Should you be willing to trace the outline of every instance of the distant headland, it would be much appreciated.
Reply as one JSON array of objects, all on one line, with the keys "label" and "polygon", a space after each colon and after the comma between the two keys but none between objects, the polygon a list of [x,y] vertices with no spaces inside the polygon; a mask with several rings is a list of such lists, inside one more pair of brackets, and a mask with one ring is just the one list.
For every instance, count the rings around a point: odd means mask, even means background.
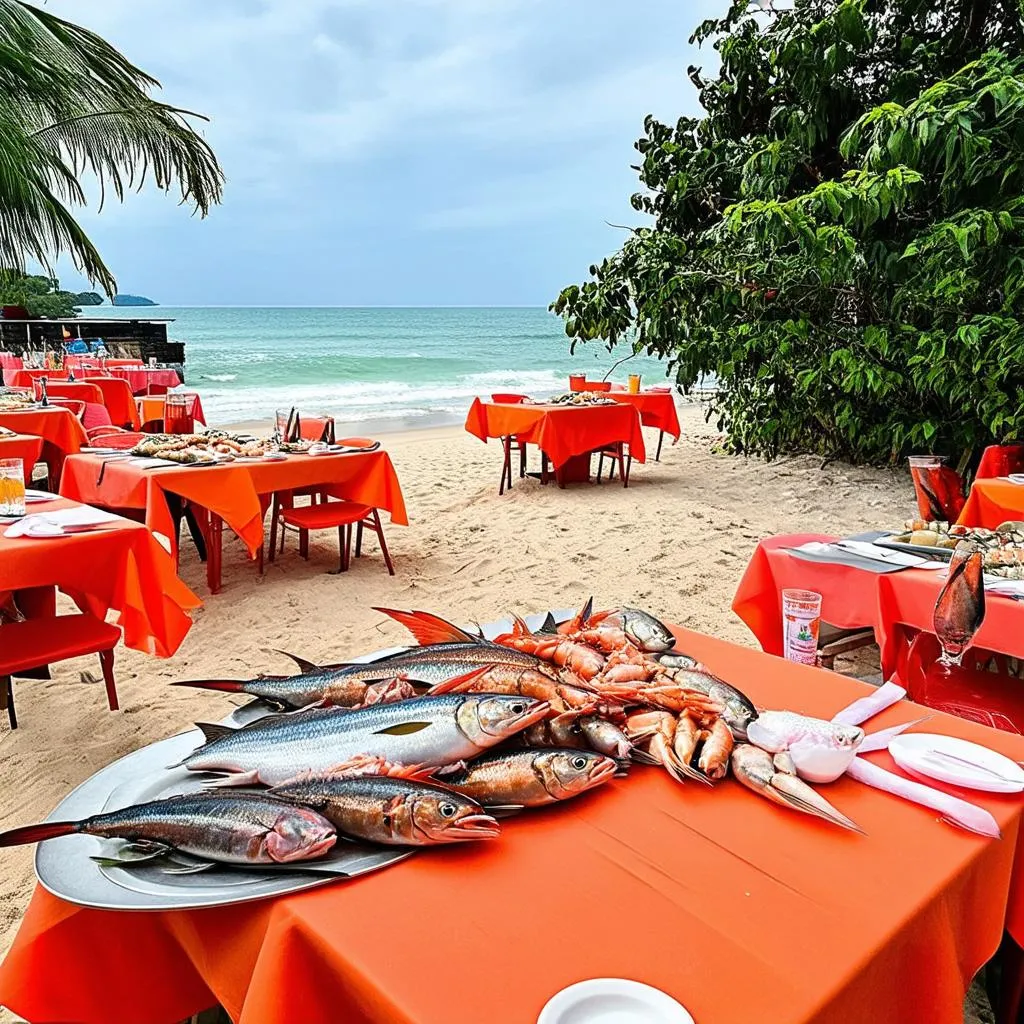
[{"label": "distant headland", "polygon": [[156,306],[158,303],[146,297],[129,294],[115,294],[111,300],[111,304],[115,306]]}]

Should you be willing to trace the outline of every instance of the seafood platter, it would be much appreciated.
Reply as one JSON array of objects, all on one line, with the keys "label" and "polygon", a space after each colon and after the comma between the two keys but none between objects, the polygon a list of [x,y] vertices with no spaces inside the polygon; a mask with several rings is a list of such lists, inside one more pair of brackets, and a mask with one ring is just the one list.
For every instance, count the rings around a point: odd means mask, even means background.
[{"label": "seafood platter", "polygon": [[577,391],[579,392],[565,392],[554,395],[540,404],[551,405],[588,406],[600,406],[617,404],[614,400],[599,392]]},{"label": "seafood platter", "polygon": [[983,554],[983,566],[986,574],[1017,580],[1024,579],[1024,521],[1006,521],[993,530],[981,527],[972,527],[940,521],[928,521],[916,519],[906,521],[904,533],[888,534],[873,541],[877,545],[948,560],[961,540],[974,542]]},{"label": "seafood platter", "polygon": [[27,391],[0,388],[0,412],[22,411],[35,405],[35,401],[31,392]]},{"label": "seafood platter", "polygon": [[[376,608],[408,629],[417,644],[334,664],[319,666],[292,654],[297,674],[179,681],[173,684],[253,699],[218,724],[208,724],[140,749],[99,772],[68,796],[44,822],[0,833],[0,847],[37,842],[36,869],[42,885],[69,901],[102,908],[144,910],[209,906],[262,898],[376,870],[428,846],[499,840],[504,818],[584,796],[640,764],[659,767],[697,799],[709,799],[728,776],[759,797],[856,834],[861,829],[816,788],[846,776],[941,812],[943,819],[981,835],[998,837],[996,820],[981,807],[884,770],[856,755],[883,748],[916,722],[868,735],[860,724],[906,694],[890,683],[825,721],[786,710],[759,709],[741,690],[677,648],[673,632],[648,612],[626,607],[595,612],[589,600],[580,611],[520,618],[469,631],[428,612]],[[987,750],[977,772],[1000,773],[1008,792],[1024,791],[1024,770]],[[929,759],[941,757],[924,734],[914,734]],[[974,762],[959,750],[960,769]]]}]

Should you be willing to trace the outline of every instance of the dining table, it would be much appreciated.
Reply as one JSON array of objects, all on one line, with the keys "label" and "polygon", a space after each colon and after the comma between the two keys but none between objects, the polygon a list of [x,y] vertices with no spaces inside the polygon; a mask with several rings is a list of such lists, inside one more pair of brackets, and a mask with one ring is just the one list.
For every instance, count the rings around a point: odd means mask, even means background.
[{"label": "dining table", "polygon": [[23,409],[0,410],[0,427],[4,427],[17,433],[37,436],[43,441],[41,457],[47,464],[51,487],[56,487],[60,479],[64,462],[67,457],[76,453],[89,442],[84,428],[78,419],[70,410],[57,406],[40,407],[30,406]]},{"label": "dining table", "polygon": [[0,460],[7,459],[22,459],[24,471],[24,478],[26,485],[31,485],[33,467],[42,460],[43,439],[38,436],[14,433],[6,433],[0,430]]},{"label": "dining table", "polygon": [[1024,477],[1019,483],[1015,478],[1002,477],[976,478],[972,485],[965,505],[958,519],[959,524],[994,529],[1007,521],[1024,522]]},{"label": "dining table", "polygon": [[[217,1003],[244,1024],[529,1024],[562,988],[593,977],[628,978],[659,988],[685,1006],[700,1024],[961,1024],[963,996],[975,974],[997,951],[1006,930],[1019,943],[1024,936],[1021,795],[958,792],[993,814],[1002,838],[986,838],[945,824],[936,813],[845,777],[819,791],[864,831],[851,832],[771,802],[728,778],[711,787],[676,783],[659,767],[633,765],[628,774],[574,800],[503,819],[500,839],[428,849],[374,874],[338,881],[298,894],[198,910],[123,912],[75,906],[37,887],[0,972],[0,1003],[29,1020],[114,1024],[171,1024]],[[677,646],[744,690],[756,704],[828,717],[873,690],[862,682],[676,627]],[[927,723],[928,731],[975,741],[1016,760],[1024,757],[1024,738],[937,713]],[[903,700],[865,724],[869,732],[920,719],[922,708]],[[901,775],[887,751],[865,758]]]},{"label": "dining table", "polygon": [[632,460],[644,463],[646,456],[640,414],[633,405],[626,403],[593,405],[488,402],[476,397],[469,409],[465,423],[466,431],[483,440],[513,436],[521,443],[536,445],[553,466],[557,482],[588,480],[591,454],[616,444],[626,444]]},{"label": "dining table", "polygon": [[[919,632],[934,633],[934,607],[945,578],[943,562],[931,562],[931,568],[905,568],[879,573],[870,568],[804,558],[795,550],[806,544],[831,544],[840,538],[818,534],[796,534],[763,538],[755,549],[735,593],[731,607],[752,632],[765,652],[782,657],[783,649],[782,589],[807,589],[822,595],[821,620],[842,629],[871,628],[879,647],[882,676],[903,684],[910,641]],[[1024,636],[1021,602],[1012,596],[990,592],[986,592],[985,620],[973,639],[976,647],[1024,659]]]},{"label": "dining table", "polygon": [[261,550],[264,538],[264,519],[271,495],[317,487],[330,496],[361,503],[389,512],[392,524],[407,525],[408,519],[398,478],[388,452],[379,448],[374,451],[317,455],[298,453],[275,459],[237,460],[210,465],[161,465],[124,455],[79,454],[66,461],[61,481],[61,493],[77,500],[111,509],[143,509],[148,527],[169,540],[172,550],[177,551],[177,530],[172,505],[185,501],[199,514],[206,543],[208,588],[215,595],[221,588],[221,550],[223,525],[227,525],[243,542],[251,558]]},{"label": "dining table", "polygon": [[[19,592],[54,588],[68,595],[81,609],[101,618],[114,611],[127,647],[169,658],[178,648],[192,624],[190,612],[202,603],[177,576],[174,559],[143,524],[120,517],[83,532],[50,537],[21,536],[8,538],[0,525],[0,592]],[[82,504],[56,495],[53,499],[29,503],[26,510],[32,515],[45,515]]]},{"label": "dining table", "polygon": [[643,426],[653,427],[659,431],[658,443],[655,454],[655,462],[659,461],[665,435],[671,436],[674,443],[678,442],[681,432],[677,409],[671,391],[646,389],[635,393],[613,387],[611,391],[605,393],[607,397],[617,402],[630,405],[637,409]]},{"label": "dining table", "polygon": [[[142,426],[151,425],[158,425],[162,431],[165,412],[166,400],[166,395],[143,396],[134,398],[137,419]],[[195,393],[193,399],[193,420],[205,426],[207,422],[203,408],[200,395]]]}]

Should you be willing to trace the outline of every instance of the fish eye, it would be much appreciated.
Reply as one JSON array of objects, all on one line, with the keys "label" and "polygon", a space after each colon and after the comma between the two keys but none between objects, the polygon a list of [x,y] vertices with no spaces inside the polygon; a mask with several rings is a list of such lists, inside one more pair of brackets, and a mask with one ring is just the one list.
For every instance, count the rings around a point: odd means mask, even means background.
[{"label": "fish eye", "polygon": [[443,818],[451,818],[456,814],[457,810],[456,806],[450,803],[444,802],[439,805],[439,812]]},{"label": "fish eye", "polygon": [[580,755],[577,755],[572,758],[570,762],[572,767],[578,770],[581,770],[586,767],[587,762],[586,758]]},{"label": "fish eye", "polygon": [[526,709],[525,703],[521,702],[517,702],[510,705],[510,710],[515,714],[519,714],[523,713]]}]

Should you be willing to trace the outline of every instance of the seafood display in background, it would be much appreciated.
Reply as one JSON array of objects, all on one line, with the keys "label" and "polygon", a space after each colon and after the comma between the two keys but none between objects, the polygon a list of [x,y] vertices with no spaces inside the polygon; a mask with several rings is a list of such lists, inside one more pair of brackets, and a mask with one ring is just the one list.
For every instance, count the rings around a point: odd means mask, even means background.
[{"label": "seafood display in background", "polygon": [[844,774],[865,739],[865,731],[858,726],[841,724],[801,715],[788,711],[768,711],[763,711],[747,728],[747,740],[763,750],[779,756],[786,755],[794,773],[804,780],[821,783],[833,782]]},{"label": "seafood display in background", "polygon": [[404,764],[446,765],[473,757],[542,719],[549,710],[545,702],[498,694],[454,694],[421,697],[354,710],[339,708],[309,709],[296,713],[271,715],[238,729],[220,725],[199,725],[208,740],[180,763],[190,771],[227,773],[219,785],[280,784],[305,771],[324,773],[353,756],[365,754]]},{"label": "seafood display in background", "polygon": [[546,404],[580,406],[593,406],[612,405],[616,404],[614,400],[606,397],[602,392],[580,392],[565,392],[550,396],[546,401],[528,404]]},{"label": "seafood display in background", "polygon": [[1001,524],[994,530],[978,527],[971,527],[940,521],[907,520],[905,533],[889,536],[890,541],[953,551],[961,541],[973,542],[982,553],[982,563],[986,573],[1012,579],[1024,579],[1024,522],[1008,521]]},{"label": "seafood display in background", "polygon": [[92,816],[80,821],[42,823],[0,833],[0,847],[20,845],[78,833],[104,838],[116,838],[144,844],[154,857],[174,849],[213,862],[241,865],[285,863],[321,857],[335,845],[336,833],[330,822],[309,807],[298,807],[263,794],[233,794],[217,792],[204,792],[170,797]]},{"label": "seafood display in background", "polygon": [[329,775],[307,775],[282,783],[269,791],[273,797],[315,809],[344,836],[387,845],[419,846],[496,838],[501,834],[498,824],[474,799],[438,786],[405,778],[394,778],[381,774],[347,776],[343,772]]}]

